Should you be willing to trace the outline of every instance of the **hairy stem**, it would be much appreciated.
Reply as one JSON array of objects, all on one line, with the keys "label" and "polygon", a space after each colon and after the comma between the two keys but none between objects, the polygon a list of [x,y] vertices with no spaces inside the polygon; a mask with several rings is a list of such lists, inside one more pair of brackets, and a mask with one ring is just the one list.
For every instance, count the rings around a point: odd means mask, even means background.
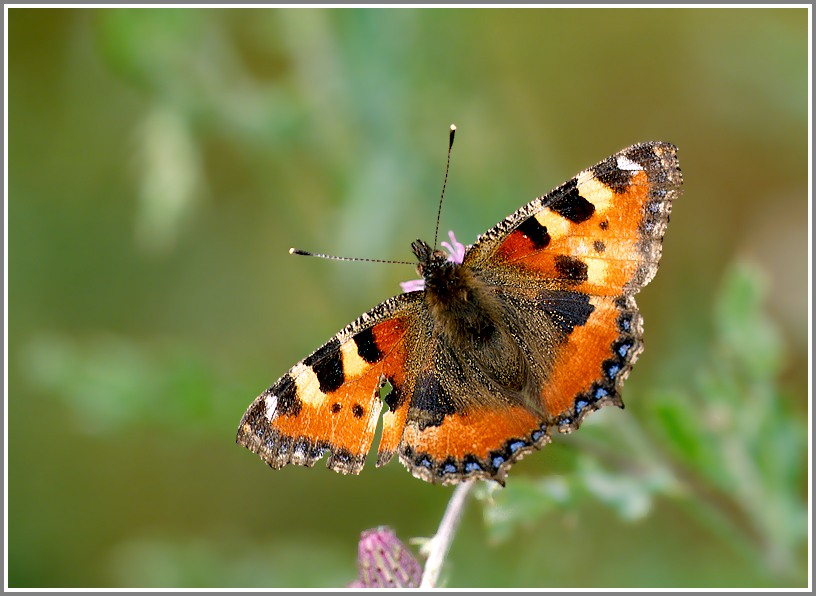
[{"label": "hairy stem", "polygon": [[436,586],[440,573],[463,512],[468,493],[474,484],[474,481],[468,481],[457,486],[449,502],[436,534],[431,540],[428,547],[428,554],[420,585],[420,588],[431,588]]}]

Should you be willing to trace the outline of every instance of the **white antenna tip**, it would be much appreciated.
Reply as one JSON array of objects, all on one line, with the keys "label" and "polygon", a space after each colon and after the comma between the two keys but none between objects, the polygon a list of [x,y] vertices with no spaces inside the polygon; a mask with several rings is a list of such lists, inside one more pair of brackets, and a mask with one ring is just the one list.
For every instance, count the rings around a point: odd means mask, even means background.
[{"label": "white antenna tip", "polygon": [[288,250],[289,254],[295,254],[297,252],[295,248],[293,247]]},{"label": "white antenna tip", "polygon": [[450,129],[451,131],[455,131],[457,127],[456,126],[455,124],[451,124]]}]

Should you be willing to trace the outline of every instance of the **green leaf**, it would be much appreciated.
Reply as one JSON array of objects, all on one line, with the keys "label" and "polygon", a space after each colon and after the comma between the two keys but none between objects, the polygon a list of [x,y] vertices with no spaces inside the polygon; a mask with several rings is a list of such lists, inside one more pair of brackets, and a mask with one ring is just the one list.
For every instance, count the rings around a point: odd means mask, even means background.
[{"label": "green leaf", "polygon": [[704,465],[710,459],[710,455],[714,448],[711,432],[705,428],[703,420],[691,405],[689,394],[678,389],[671,389],[653,392],[649,397],[648,403],[652,415],[651,420],[654,424],[653,432],[659,433],[663,441],[673,456],[682,459],[695,466]]},{"label": "green leaf", "polygon": [[726,272],[714,309],[714,320],[721,346],[733,355],[737,363],[752,380],[769,379],[779,372],[783,357],[781,340],[778,332],[764,314],[762,310],[762,304],[767,288],[767,281],[759,269],[745,262],[739,262]]}]

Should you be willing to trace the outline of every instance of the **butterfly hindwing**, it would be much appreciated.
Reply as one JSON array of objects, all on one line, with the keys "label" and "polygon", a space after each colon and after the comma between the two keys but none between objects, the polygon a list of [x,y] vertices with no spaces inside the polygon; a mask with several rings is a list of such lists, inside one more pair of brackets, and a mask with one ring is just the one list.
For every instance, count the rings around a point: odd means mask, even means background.
[{"label": "butterfly hindwing", "polygon": [[[447,336],[431,323],[423,329],[427,336],[417,343],[426,348],[415,360],[415,372],[407,384],[411,400],[399,449],[399,460],[417,477],[429,482],[448,484],[471,478],[491,478],[501,482],[511,461],[522,453],[549,442],[547,429],[540,426],[541,412],[525,396],[538,394],[535,390],[538,376],[530,367],[532,354],[525,352],[509,327],[497,328],[490,337],[501,349],[497,356],[476,346],[455,346]],[[496,338],[503,333],[507,339]]]},{"label": "butterfly hindwing", "polygon": [[414,476],[432,483],[450,484],[473,478],[483,478],[495,480],[503,484],[509,466],[524,454],[541,447],[550,441],[547,425],[542,425],[537,416],[523,406],[510,404],[501,404],[495,408],[476,407],[465,409],[447,417],[438,426],[424,426],[411,419],[407,423],[400,448],[400,460]]}]

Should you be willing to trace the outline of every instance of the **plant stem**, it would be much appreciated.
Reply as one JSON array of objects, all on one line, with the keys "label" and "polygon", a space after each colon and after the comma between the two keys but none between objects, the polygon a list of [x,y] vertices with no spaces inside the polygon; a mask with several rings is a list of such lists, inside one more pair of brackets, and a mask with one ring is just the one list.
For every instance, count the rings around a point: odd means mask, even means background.
[{"label": "plant stem", "polygon": [[457,486],[449,502],[436,534],[429,542],[428,555],[419,588],[430,588],[435,587],[454,535],[464,509],[467,495],[475,481],[468,481]]}]

